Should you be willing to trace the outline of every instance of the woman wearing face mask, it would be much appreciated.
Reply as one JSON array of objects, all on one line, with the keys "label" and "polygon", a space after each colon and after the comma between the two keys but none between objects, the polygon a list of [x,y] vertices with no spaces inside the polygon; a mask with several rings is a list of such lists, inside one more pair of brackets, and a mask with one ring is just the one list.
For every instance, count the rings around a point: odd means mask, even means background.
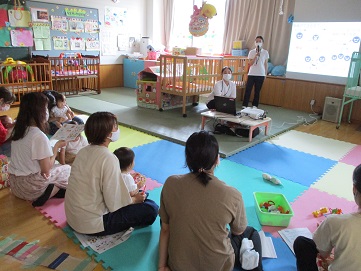
[{"label": "woman wearing face mask", "polygon": [[[0,154],[3,154],[9,157],[11,154],[11,141],[9,140],[14,124],[14,123],[5,126],[0,121]],[[7,111],[10,109],[10,105],[15,101],[15,97],[9,90],[4,87],[0,87],[0,111]]]},{"label": "woman wearing face mask", "polygon": [[210,94],[207,98],[206,106],[210,109],[215,109],[215,105],[214,96],[219,96],[232,98],[236,99],[236,87],[235,83],[231,80],[232,76],[232,72],[231,68],[227,66],[222,68],[222,80],[218,81],[215,85],[212,92]]},{"label": "woman wearing face mask", "polygon": [[138,193],[131,197],[130,196],[119,169],[119,160],[108,148],[110,143],[118,140],[120,132],[118,125],[116,116],[108,112],[96,112],[91,115],[86,122],[84,131],[90,145],[83,148],[79,151],[73,163],[65,198],[65,211],[68,224],[76,231],[80,233],[100,236],[105,235],[112,234],[126,230],[131,227],[151,225],[155,220],[157,216],[159,207],[153,200],[146,199],[146,195],[142,193]]},{"label": "woman wearing face mask", "polygon": [[54,165],[56,155],[60,148],[66,145],[66,141],[58,141],[52,148],[48,138],[45,133],[48,131],[48,112],[47,105],[48,101],[45,95],[41,93],[28,93],[22,97],[16,123],[13,130],[11,146],[11,162],[9,168],[9,182],[13,194],[19,198],[26,200],[32,201],[33,206],[42,206],[49,198],[53,197],[64,198],[70,172],[70,165]]},{"label": "woman wearing face mask", "polygon": [[250,68],[249,68],[248,77],[243,102],[243,108],[248,107],[249,101],[251,94],[253,86],[255,87],[254,100],[253,98],[252,105],[254,108],[258,108],[259,102],[260,94],[262,86],[267,74],[268,66],[269,53],[263,47],[264,40],[262,36],[257,36],[255,40],[255,48],[250,51],[248,55]]}]

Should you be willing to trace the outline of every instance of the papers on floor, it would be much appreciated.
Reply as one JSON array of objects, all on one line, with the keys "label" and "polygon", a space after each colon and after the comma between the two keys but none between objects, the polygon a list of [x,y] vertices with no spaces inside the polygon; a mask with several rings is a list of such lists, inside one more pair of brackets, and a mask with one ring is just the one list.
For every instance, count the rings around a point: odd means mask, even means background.
[{"label": "papers on floor", "polygon": [[298,236],[303,236],[312,239],[312,234],[308,228],[296,228],[292,229],[285,229],[278,231],[278,232],[283,239],[294,254],[293,245],[293,244],[295,240]]},{"label": "papers on floor", "polygon": [[70,141],[75,140],[75,139],[84,129],[84,124],[78,124],[80,125],[74,124],[70,124],[64,123],[61,128],[59,128],[55,134],[51,137],[51,140],[61,140]]},{"label": "papers on floor", "polygon": [[128,230],[117,233],[112,235],[102,236],[92,236],[75,232],[74,232],[76,236],[83,246],[92,248],[95,251],[100,254],[110,249],[127,240],[130,236],[134,229],[135,228],[129,228]]},{"label": "papers on floor", "polygon": [[262,257],[267,258],[277,258],[277,255],[274,247],[273,242],[271,237],[267,237],[263,231],[259,231],[260,238],[262,247]]}]

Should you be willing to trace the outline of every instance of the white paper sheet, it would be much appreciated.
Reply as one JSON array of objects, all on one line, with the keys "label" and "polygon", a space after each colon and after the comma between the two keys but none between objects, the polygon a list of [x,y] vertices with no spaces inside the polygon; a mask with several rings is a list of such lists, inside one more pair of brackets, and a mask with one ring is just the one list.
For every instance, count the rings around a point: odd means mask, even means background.
[{"label": "white paper sheet", "polygon": [[61,140],[70,141],[75,140],[75,139],[84,129],[85,124],[77,124],[79,125],[73,124],[69,124],[65,123],[61,128],[57,130],[57,131],[51,138],[51,140]]},{"label": "white paper sheet", "polygon": [[135,228],[129,228],[128,230],[117,233],[112,235],[102,236],[91,236],[74,232],[76,236],[83,246],[92,248],[95,251],[100,254],[110,249],[127,240],[130,236],[134,229]]},{"label": "white paper sheet", "polygon": [[280,235],[286,243],[293,253],[294,253],[293,246],[293,244],[295,240],[298,236],[304,236],[308,238],[312,239],[312,234],[308,228],[296,228],[292,229],[285,229],[278,231]]},{"label": "white paper sheet", "polygon": [[262,257],[265,258],[277,258],[277,255],[274,247],[273,242],[271,237],[267,237],[263,231],[259,231],[260,239],[261,239],[262,251]]}]

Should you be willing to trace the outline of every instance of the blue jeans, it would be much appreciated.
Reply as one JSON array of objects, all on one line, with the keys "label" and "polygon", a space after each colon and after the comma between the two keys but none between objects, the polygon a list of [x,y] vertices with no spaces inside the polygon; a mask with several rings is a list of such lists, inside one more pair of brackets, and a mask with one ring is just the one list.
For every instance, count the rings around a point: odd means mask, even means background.
[{"label": "blue jeans", "polygon": [[99,236],[114,234],[128,229],[131,227],[141,227],[148,226],[154,223],[158,215],[159,206],[152,200],[146,199],[143,203],[133,204],[123,207],[114,212],[103,215],[104,231],[102,232],[91,234]]},{"label": "blue jeans", "polygon": [[11,140],[10,140],[8,141],[7,141],[0,146],[0,154],[6,155],[8,157],[12,156],[11,155]]},{"label": "blue jeans", "polygon": [[261,90],[265,77],[266,76],[255,76],[249,75],[247,80],[245,93],[244,96],[243,102],[243,106],[248,107],[249,101],[253,86],[254,84],[255,89],[254,98],[252,102],[252,105],[258,107],[259,103],[260,94]]}]

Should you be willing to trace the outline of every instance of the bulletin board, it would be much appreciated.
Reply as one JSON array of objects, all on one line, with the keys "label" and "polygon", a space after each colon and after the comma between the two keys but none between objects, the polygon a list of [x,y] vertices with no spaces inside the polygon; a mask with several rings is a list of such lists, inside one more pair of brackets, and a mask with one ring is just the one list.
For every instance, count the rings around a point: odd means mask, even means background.
[{"label": "bulletin board", "polygon": [[34,45],[31,52],[36,55],[47,55],[53,57],[58,57],[61,53],[68,54],[80,53],[84,55],[99,55],[100,50],[99,29],[99,16],[98,9],[73,6],[47,3],[32,1],[27,1],[26,4],[29,9],[32,22],[33,35],[34,39]]}]

